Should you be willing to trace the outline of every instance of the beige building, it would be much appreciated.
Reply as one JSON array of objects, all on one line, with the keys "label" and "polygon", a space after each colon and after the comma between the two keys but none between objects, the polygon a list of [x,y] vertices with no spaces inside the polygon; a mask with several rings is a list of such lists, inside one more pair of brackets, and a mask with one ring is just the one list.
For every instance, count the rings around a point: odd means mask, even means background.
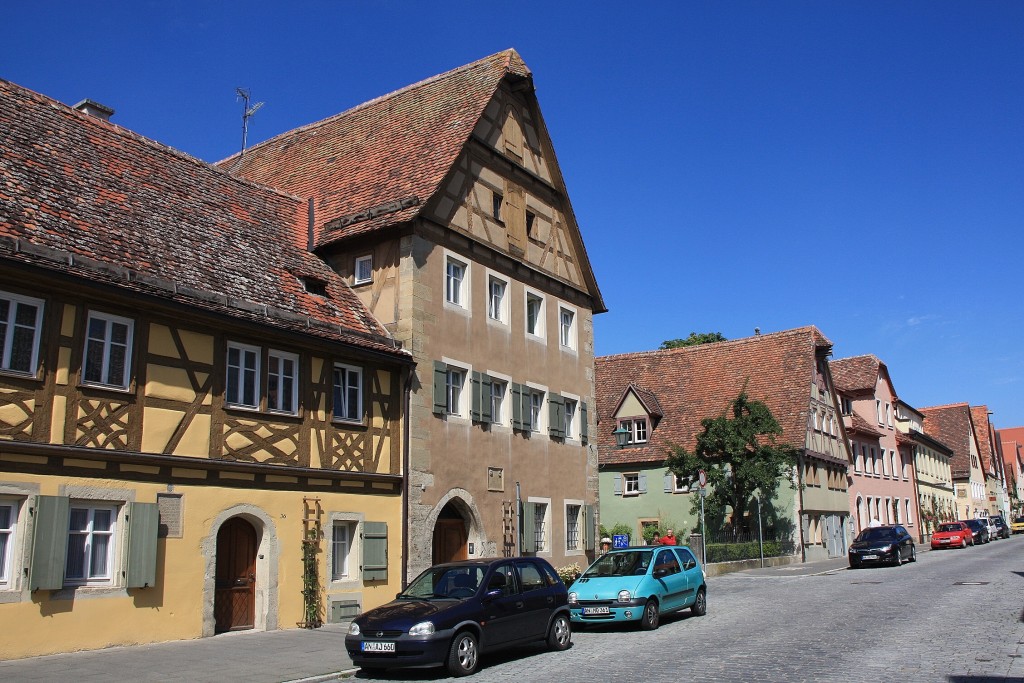
[{"label": "beige building", "polygon": [[967,519],[987,516],[988,506],[985,477],[980,462],[976,428],[973,421],[969,404],[959,403],[918,409],[925,418],[924,425],[926,433],[935,437],[942,443],[952,448],[953,454],[950,463],[956,498],[957,519]]},{"label": "beige building", "polygon": [[457,558],[537,553],[557,565],[585,561],[592,547],[597,486],[597,451],[590,438],[594,431],[593,315],[605,310],[535,94],[533,76],[515,50],[508,50],[394,92],[331,118],[273,138],[219,164],[237,175],[308,199],[316,214],[311,223],[316,249],[346,279],[369,309],[411,352],[418,366],[411,381],[407,559],[410,577],[433,562]]},{"label": "beige building", "polygon": [[896,401],[896,425],[900,432],[910,438],[916,476],[918,511],[918,517],[921,521],[922,542],[927,540],[940,522],[957,519],[956,495],[953,485],[951,462],[953,450],[924,431],[924,415],[903,401]]}]

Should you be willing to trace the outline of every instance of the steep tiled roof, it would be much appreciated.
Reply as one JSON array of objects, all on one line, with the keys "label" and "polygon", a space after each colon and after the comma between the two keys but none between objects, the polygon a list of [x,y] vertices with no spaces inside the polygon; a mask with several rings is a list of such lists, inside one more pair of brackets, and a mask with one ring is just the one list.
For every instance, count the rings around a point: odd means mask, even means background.
[{"label": "steep tiled roof", "polygon": [[[189,156],[6,81],[0,83],[0,258],[29,263],[146,294],[171,299],[215,312],[398,355],[393,340],[346,285],[322,260],[306,250],[306,202],[234,177]],[[326,298],[306,292],[301,277],[326,283]]]},{"label": "steep tiled roof", "polygon": [[967,478],[970,474],[970,443],[973,428],[969,406],[965,403],[954,404],[917,409],[925,416],[925,431],[953,449],[953,455],[950,462],[953,476],[959,478]]},{"label": "steep tiled roof", "polygon": [[871,354],[832,360],[829,363],[834,382],[837,390],[852,393],[864,391],[874,391],[878,379],[880,359]]},{"label": "steep tiled roof", "polygon": [[664,414],[663,410],[656,396],[653,392],[649,391],[631,383],[627,388],[622,397],[624,399],[629,392],[634,393],[647,411],[649,415],[661,418]]},{"label": "steep tiled roof", "polygon": [[854,432],[877,438],[885,434],[875,426],[871,424],[855,413],[848,416],[844,416],[844,420],[848,417],[849,421],[846,425],[849,432]]},{"label": "steep tiled roof", "polygon": [[235,174],[304,197],[316,198],[316,220],[319,225],[406,199],[417,197],[418,203],[384,212],[319,235],[320,245],[410,220],[419,213],[425,201],[434,194],[465,145],[501,81],[507,76],[531,80],[531,73],[516,51],[510,49],[383,96],[332,117],[283,134],[218,163]]},{"label": "steep tiled roof", "polygon": [[994,445],[992,441],[991,427],[989,422],[987,406],[971,406],[970,410],[978,444],[980,464],[983,472],[993,474],[997,471],[998,467],[993,449]]},{"label": "steep tiled roof", "polygon": [[[805,441],[812,385],[815,379],[816,352],[830,348],[832,343],[813,326],[781,332],[690,347],[600,357],[596,359],[596,384],[599,420],[599,455],[601,464],[663,461],[673,443],[692,449],[700,432],[702,419],[722,414],[743,389],[750,398],[766,402],[784,430],[778,440],[802,448]],[[613,413],[629,383],[635,383],[656,393],[665,417],[650,434],[648,445],[619,449],[615,447]]]}]

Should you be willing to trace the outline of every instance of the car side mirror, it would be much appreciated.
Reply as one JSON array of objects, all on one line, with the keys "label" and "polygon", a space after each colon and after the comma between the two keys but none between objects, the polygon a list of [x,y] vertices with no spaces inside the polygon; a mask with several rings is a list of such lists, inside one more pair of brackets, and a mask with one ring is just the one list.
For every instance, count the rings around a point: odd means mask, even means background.
[{"label": "car side mirror", "polygon": [[503,590],[499,588],[497,589],[493,589],[488,591],[482,596],[484,601],[492,601],[502,596],[503,594]]},{"label": "car side mirror", "polygon": [[656,568],[653,573],[654,578],[660,578],[666,576],[669,572],[667,568]]},{"label": "car side mirror", "polygon": [[683,568],[685,569],[683,570],[689,570],[695,567],[696,566],[696,562],[692,560],[687,560],[684,564]]}]

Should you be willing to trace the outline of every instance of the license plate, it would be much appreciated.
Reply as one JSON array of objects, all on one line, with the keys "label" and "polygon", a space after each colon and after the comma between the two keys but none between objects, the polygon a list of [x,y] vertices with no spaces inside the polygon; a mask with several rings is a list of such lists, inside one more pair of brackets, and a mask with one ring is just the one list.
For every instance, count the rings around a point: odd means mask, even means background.
[{"label": "license plate", "polygon": [[395,642],[387,642],[365,641],[362,644],[362,652],[393,653],[396,651],[396,646]]},{"label": "license plate", "polygon": [[596,607],[583,607],[582,610],[583,615],[603,615],[610,614],[610,608],[606,606],[600,606]]},{"label": "license plate", "polygon": [[942,544],[946,544],[950,543],[950,539],[946,538],[942,539],[939,539],[939,543]]},{"label": "license plate", "polygon": [[878,556],[873,554],[866,554],[868,555],[863,555],[862,558],[864,560],[873,560],[878,558]]}]

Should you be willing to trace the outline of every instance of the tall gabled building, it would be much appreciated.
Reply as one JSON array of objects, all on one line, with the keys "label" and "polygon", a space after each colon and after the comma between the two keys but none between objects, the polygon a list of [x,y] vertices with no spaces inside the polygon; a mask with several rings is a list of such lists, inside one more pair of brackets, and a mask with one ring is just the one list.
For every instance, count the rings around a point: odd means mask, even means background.
[{"label": "tall gabled building", "polygon": [[987,406],[971,406],[972,420],[976,428],[979,451],[980,463],[985,476],[988,515],[999,515],[1005,518],[1009,513],[1008,497],[999,440],[989,417],[990,415]]},{"label": "tall gabled building", "polygon": [[413,573],[440,560],[527,552],[545,556],[556,564],[584,560],[593,543],[593,507],[597,490],[597,454],[590,440],[594,428],[593,337],[592,316],[605,310],[536,97],[532,74],[515,50],[507,50],[384,96],[327,119],[275,137],[219,164],[231,173],[306,198],[315,212],[309,226],[315,250],[346,280],[376,317],[411,351],[417,363],[409,409],[408,567]]},{"label": "tall gabled building", "polygon": [[982,467],[977,427],[974,423],[970,407],[966,402],[918,409],[925,417],[924,427],[927,433],[936,437],[944,444],[953,449],[951,464],[952,474],[956,496],[956,506],[959,520],[987,516],[988,506],[986,490],[986,476]]}]

